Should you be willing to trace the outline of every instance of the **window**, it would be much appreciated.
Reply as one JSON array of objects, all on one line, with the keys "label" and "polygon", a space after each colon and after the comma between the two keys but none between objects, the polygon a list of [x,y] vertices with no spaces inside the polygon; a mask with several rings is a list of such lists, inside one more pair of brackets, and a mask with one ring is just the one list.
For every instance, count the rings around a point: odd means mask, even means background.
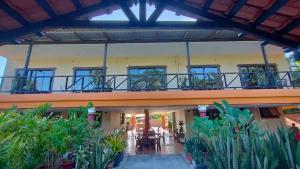
[{"label": "window", "polygon": [[39,68],[33,69],[35,68],[32,68],[28,69],[27,73],[24,78],[24,69],[17,69],[16,74],[16,78],[13,83],[12,92],[38,92],[36,93],[43,92],[51,92],[52,88],[54,73],[54,69],[49,69]]},{"label": "window", "polygon": [[0,78],[1,76],[0,80],[0,88],[1,90],[2,80],[5,80],[1,78],[3,77],[2,76],[4,76],[4,71],[7,63],[7,59],[1,56],[0,57]]},{"label": "window", "polygon": [[[241,84],[243,88],[265,88],[276,85],[276,83],[278,76],[277,70],[275,65],[270,65],[270,73],[271,71],[270,77],[267,76],[266,71],[265,65],[239,65],[239,71],[241,74],[240,73]],[[271,80],[272,80],[274,84],[272,86],[271,84]]]},{"label": "window", "polygon": [[191,74],[192,87],[195,89],[221,89],[223,85],[222,86],[222,81],[219,66],[191,66],[191,69],[190,69],[192,76]]},{"label": "window", "polygon": [[263,118],[279,118],[280,116],[280,114],[278,110],[276,109],[278,108],[259,108],[260,114],[262,119]]},{"label": "window", "polygon": [[166,85],[167,78],[166,75],[166,67],[160,67],[162,66],[158,67],[130,67],[128,70],[129,79],[128,84],[128,90],[165,90],[167,86]]},{"label": "window", "polygon": [[102,68],[76,68],[74,71],[74,75],[73,90],[78,91],[87,91],[98,90],[102,88]]}]

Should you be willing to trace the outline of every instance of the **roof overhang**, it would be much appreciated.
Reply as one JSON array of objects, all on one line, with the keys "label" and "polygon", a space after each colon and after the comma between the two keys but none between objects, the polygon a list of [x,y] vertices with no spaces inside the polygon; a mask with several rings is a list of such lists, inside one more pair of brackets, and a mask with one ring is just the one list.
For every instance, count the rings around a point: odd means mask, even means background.
[{"label": "roof overhang", "polygon": [[[137,0],[74,0],[70,1],[42,0],[29,0],[25,3],[17,0],[5,0],[0,2],[0,44],[15,44],[23,41],[27,43],[34,43],[36,39],[36,35],[43,37],[44,33],[48,31],[53,31],[53,29],[79,26],[76,28],[93,28],[96,24],[87,24],[86,26],[73,19],[87,19],[91,16],[107,14],[117,9],[122,9],[129,20],[128,24],[114,26],[115,28],[124,29],[125,33],[127,29],[136,30],[137,28],[144,29],[154,29],[167,27],[170,29],[178,29],[174,36],[180,29],[184,29],[181,24],[157,25],[157,19],[164,9],[174,11],[179,15],[183,15],[195,18],[199,21],[200,25],[194,27],[198,30],[207,29],[201,23],[211,21],[211,28],[214,24],[222,30],[227,30],[228,27],[232,27],[238,33],[242,33],[244,38],[247,33],[246,39],[254,36],[258,40],[260,40],[287,48],[295,48],[299,46],[300,40],[300,2],[288,0],[238,0],[230,0],[226,1],[220,0],[139,0],[140,6],[139,20],[130,9],[133,3],[137,3]],[[146,3],[155,4],[156,9],[147,20],[145,5]],[[107,31],[114,29],[112,25],[108,25]],[[101,29],[99,24],[96,29]],[[97,43],[104,43],[104,41],[100,41]],[[162,39],[163,42],[169,39]],[[181,41],[186,41],[191,39],[183,40]],[[197,39],[200,41],[204,39]],[[158,41],[158,39],[152,41]]]}]

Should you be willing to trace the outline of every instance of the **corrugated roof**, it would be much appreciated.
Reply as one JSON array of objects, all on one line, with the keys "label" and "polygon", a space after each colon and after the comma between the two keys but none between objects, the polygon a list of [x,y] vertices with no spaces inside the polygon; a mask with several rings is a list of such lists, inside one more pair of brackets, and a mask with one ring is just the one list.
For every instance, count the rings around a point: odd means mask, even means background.
[{"label": "corrugated roof", "polygon": [[196,29],[112,29],[114,30],[108,29],[56,29],[49,31],[45,32],[45,36],[40,37],[36,35],[32,35],[23,41],[20,41],[20,44],[26,43],[29,41],[38,44],[67,43],[71,44],[82,43],[118,43],[157,42],[166,42],[170,41],[175,42],[182,42],[191,41],[195,42],[208,41],[248,41],[254,39],[248,38],[240,38],[237,32],[225,30],[218,30]]}]

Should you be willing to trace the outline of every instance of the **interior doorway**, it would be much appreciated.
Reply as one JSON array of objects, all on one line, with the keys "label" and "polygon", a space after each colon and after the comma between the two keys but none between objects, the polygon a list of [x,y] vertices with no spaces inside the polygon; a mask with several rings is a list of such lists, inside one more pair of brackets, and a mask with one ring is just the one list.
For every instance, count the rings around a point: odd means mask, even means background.
[{"label": "interior doorway", "polygon": [[[102,113],[102,128],[108,131],[114,131],[112,130],[123,128],[127,130],[127,146],[126,153],[131,155],[144,154],[179,154],[183,151],[185,139],[189,137],[190,132],[189,127],[192,123],[194,117],[199,115],[196,110],[196,106],[164,106],[160,107],[107,107],[100,111],[108,113]],[[120,120],[116,119],[120,118]]]},{"label": "interior doorway", "polygon": [[[131,155],[142,154],[180,154],[183,150],[183,143],[181,143],[178,137],[178,133],[174,130],[174,121],[176,121],[174,114],[174,112],[150,112],[146,109],[145,113],[130,113],[126,114],[126,123],[128,131],[127,144],[127,153]],[[149,113],[149,118],[146,117],[147,110]],[[149,124],[148,128],[146,123],[150,123]]]}]

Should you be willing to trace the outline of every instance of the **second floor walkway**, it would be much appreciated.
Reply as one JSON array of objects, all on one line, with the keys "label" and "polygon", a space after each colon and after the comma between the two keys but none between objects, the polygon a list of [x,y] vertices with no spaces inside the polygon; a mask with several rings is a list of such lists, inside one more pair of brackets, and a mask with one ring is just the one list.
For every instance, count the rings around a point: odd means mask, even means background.
[{"label": "second floor walkway", "polygon": [[300,72],[293,71],[286,71],[282,72],[272,72],[268,73],[264,72],[215,73],[204,73],[182,74],[148,73],[150,74],[136,75],[109,75],[103,76],[101,72],[91,75],[55,76],[50,73],[42,75],[36,74],[27,74],[27,76],[12,76],[0,77],[2,82],[1,87],[1,93],[18,94],[43,93],[56,93],[67,92],[71,93],[86,92],[102,92],[125,91],[155,91],[178,90],[227,90],[232,89],[236,90],[241,89],[273,89],[296,88],[300,87]]}]

